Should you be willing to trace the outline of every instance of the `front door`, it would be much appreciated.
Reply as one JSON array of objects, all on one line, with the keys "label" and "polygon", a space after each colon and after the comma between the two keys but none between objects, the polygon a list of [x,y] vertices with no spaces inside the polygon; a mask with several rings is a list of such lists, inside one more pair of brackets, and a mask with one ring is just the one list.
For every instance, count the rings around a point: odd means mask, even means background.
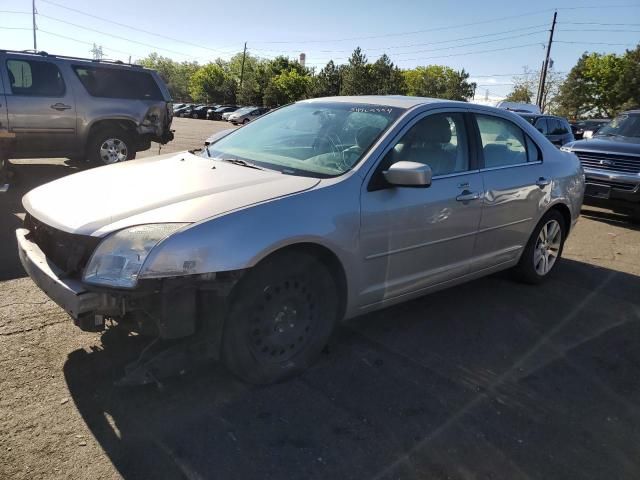
[{"label": "front door", "polygon": [[[464,114],[451,112],[430,114],[415,121],[382,159],[369,183],[363,187],[361,202],[361,245],[363,268],[362,288],[359,294],[361,308],[420,291],[466,274],[473,251],[475,236],[480,221],[482,186],[480,174],[471,158]],[[381,173],[395,162],[404,160],[429,164],[433,173],[432,184],[427,187],[401,187],[389,185]]]},{"label": "front door", "polygon": [[65,84],[62,74],[55,63],[42,59],[6,56],[5,62],[8,84],[6,95],[9,129],[16,134],[16,155],[20,157],[47,156],[65,156],[76,151],[76,112],[74,99],[70,87]]}]

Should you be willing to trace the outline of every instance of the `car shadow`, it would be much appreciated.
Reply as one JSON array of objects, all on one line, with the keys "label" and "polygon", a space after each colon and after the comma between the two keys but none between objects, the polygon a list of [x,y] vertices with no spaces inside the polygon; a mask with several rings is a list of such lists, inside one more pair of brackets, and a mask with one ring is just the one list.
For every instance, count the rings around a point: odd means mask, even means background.
[{"label": "car shadow", "polygon": [[102,345],[89,352],[80,349],[69,354],[63,371],[78,411],[123,478],[256,478],[513,478],[633,478],[640,470],[636,446],[640,440],[640,350],[636,344],[640,334],[640,277],[565,259],[553,278],[538,287],[511,282],[508,275],[498,274],[349,321],[340,327],[319,362],[298,378],[272,386],[254,387],[238,382],[217,364],[206,365],[167,382],[162,390],[152,386],[122,389],[112,386],[126,364],[136,357],[146,340],[109,329],[102,337]]},{"label": "car shadow", "polygon": [[0,246],[0,281],[18,278],[26,276],[18,257],[15,235],[15,230],[22,225],[24,214],[24,209],[22,205],[22,198],[26,193],[40,185],[87,168],[84,164],[71,163],[69,160],[55,164],[51,163],[20,163],[11,165],[12,176],[9,191],[0,194]]},{"label": "car shadow", "polygon": [[581,216],[593,220],[615,226],[622,226],[634,230],[640,230],[640,222],[628,215],[622,213],[618,213],[606,210],[591,208],[584,204],[581,212]]}]

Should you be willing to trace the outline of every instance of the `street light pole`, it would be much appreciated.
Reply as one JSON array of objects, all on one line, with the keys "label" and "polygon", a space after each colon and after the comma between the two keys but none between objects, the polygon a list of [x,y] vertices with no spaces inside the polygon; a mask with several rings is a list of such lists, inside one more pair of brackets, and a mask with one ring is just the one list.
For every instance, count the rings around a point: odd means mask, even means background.
[{"label": "street light pole", "polygon": [[551,46],[553,41],[553,37],[555,29],[557,17],[557,11],[554,13],[550,35],[547,47],[546,55],[545,59],[541,73],[540,86],[538,92],[537,98],[537,102],[536,102],[542,112],[543,106],[544,92],[546,83],[547,71],[549,66]]},{"label": "street light pole", "polygon": [[35,0],[32,0],[32,18],[33,38],[33,47],[34,51],[37,51],[36,29],[36,19],[35,14],[36,16]]}]

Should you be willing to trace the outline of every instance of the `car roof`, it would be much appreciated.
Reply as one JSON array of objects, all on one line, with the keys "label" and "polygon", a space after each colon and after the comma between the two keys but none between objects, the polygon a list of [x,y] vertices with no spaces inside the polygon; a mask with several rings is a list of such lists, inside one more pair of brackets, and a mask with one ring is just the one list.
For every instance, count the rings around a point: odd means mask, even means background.
[{"label": "car roof", "polygon": [[467,104],[467,102],[463,102],[433,98],[395,95],[364,95],[362,96],[342,96],[326,97],[304,100],[305,103],[326,102],[349,103],[386,106],[401,108],[410,108],[415,106],[436,103]]}]

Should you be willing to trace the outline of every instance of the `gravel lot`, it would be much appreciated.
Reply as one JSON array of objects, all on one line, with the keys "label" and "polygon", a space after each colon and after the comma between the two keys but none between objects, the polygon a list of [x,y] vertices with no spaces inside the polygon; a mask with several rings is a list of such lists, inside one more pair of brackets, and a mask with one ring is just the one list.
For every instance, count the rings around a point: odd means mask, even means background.
[{"label": "gravel lot", "polygon": [[[607,211],[587,208],[565,247],[565,259],[553,279],[538,288],[514,283],[503,273],[356,319],[341,327],[320,362],[299,379],[259,389],[239,383],[216,365],[209,365],[167,382],[163,391],[153,387],[118,389],[111,385],[142,347],[139,337],[122,337],[115,329],[100,335],[78,331],[68,317],[25,277],[17,259],[13,230],[21,223],[21,195],[34,186],[78,170],[61,160],[19,162],[16,185],[0,198],[0,410],[0,478],[121,478],[362,479],[366,478],[475,479],[640,479],[640,228]],[[177,139],[162,152],[196,147],[209,135],[228,124],[187,119],[175,119]]]}]

